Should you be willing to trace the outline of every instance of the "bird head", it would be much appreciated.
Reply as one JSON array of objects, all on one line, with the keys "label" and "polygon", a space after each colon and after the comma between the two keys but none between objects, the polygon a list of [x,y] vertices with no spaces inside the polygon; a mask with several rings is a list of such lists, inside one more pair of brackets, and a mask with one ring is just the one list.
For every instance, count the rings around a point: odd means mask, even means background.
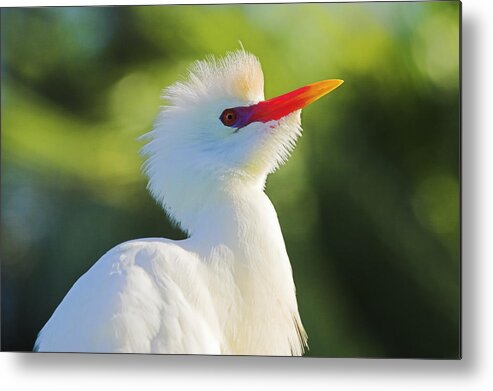
[{"label": "bird head", "polygon": [[195,62],[189,69],[188,76],[182,81],[177,82],[164,90],[163,98],[168,102],[159,115],[151,132],[146,135],[148,142],[142,150],[147,159],[144,169],[149,179],[149,188],[154,197],[163,205],[168,214],[186,230],[190,231],[192,223],[186,215],[193,215],[193,209],[200,208],[200,204],[217,191],[226,191],[238,185],[263,187],[267,175],[277,169],[288,157],[301,133],[301,109],[338,87],[343,80],[326,80],[314,83],[268,100],[264,99],[264,77],[259,60],[253,55],[243,50],[238,50],[218,59],[211,57],[205,60]]}]

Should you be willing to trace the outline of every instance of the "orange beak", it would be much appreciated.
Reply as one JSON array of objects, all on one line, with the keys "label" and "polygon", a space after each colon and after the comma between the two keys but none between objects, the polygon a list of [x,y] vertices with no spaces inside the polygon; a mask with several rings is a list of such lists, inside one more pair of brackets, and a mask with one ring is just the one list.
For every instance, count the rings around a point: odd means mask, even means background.
[{"label": "orange beak", "polygon": [[233,110],[238,117],[236,121],[229,126],[240,128],[245,126],[253,122],[267,122],[280,119],[293,112],[301,109],[312,103],[340,86],[344,80],[334,79],[332,80],[325,80],[308,85],[282,95],[250,106],[233,108],[227,110]]},{"label": "orange beak", "polygon": [[332,80],[325,80],[311,84],[274,98],[264,101],[252,106],[252,115],[249,122],[268,122],[272,120],[278,120],[290,113],[305,107],[337,88],[343,83],[344,80],[334,79]]}]

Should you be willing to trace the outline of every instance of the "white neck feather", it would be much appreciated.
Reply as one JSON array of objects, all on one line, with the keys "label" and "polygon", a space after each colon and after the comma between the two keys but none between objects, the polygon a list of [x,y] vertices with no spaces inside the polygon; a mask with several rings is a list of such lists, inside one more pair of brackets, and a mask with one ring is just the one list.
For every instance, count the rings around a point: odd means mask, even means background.
[{"label": "white neck feather", "polygon": [[[199,254],[211,271],[210,288],[217,290],[212,296],[216,301],[220,322],[225,325],[225,350],[235,354],[302,354],[306,343],[306,336],[299,316],[291,267],[274,207],[258,183],[236,187],[230,186],[227,192],[208,197],[202,208],[198,213],[196,221],[204,222],[194,227],[192,235],[184,244],[187,249]],[[230,319],[235,319],[236,323],[230,323]]]}]

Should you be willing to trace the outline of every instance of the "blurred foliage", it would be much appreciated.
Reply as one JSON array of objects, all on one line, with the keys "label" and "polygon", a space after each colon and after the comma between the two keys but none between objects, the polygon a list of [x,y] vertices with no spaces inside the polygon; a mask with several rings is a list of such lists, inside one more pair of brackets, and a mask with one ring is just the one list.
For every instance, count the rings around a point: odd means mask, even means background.
[{"label": "blurred foliage", "polygon": [[209,54],[221,55],[239,47],[239,41],[262,60],[268,98],[314,81],[341,77],[346,83],[337,91],[303,111],[305,134],[287,165],[269,178],[267,191],[277,209],[294,269],[301,313],[311,341],[308,355],[342,357],[410,357],[455,358],[460,355],[459,158],[459,2],[437,2],[190,6],[144,6],[140,7],[1,9],[2,91],[1,207],[2,257],[2,350],[31,350],[36,334],[76,279],[112,246],[129,239],[153,236],[182,237],[146,192],[137,137],[149,130],[160,105],[160,90],[184,73],[188,64]]}]

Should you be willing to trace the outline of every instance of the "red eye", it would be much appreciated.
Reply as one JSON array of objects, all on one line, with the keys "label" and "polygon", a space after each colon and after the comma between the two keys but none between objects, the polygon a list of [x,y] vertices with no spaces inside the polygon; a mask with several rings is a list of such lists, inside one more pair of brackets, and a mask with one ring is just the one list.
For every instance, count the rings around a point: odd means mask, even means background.
[{"label": "red eye", "polygon": [[236,111],[233,109],[227,109],[225,110],[224,110],[220,117],[221,122],[226,126],[230,127],[234,125],[237,121],[238,117]]}]

